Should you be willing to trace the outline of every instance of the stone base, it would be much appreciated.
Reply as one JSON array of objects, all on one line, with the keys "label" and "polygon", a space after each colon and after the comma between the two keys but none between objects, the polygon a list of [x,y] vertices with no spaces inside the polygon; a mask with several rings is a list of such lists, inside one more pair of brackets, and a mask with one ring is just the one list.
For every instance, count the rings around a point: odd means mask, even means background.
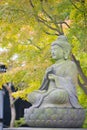
[{"label": "stone base", "polygon": [[[3,128],[3,130],[68,130],[67,128],[30,128],[32,127],[28,128],[24,127],[23,128],[19,127],[21,128]],[[74,129],[76,128],[73,128],[69,129],[70,130],[87,130],[87,129],[78,128]],[[0,128],[0,130],[1,130],[1,129]]]},{"label": "stone base", "polygon": [[25,120],[28,125],[32,127],[36,127],[49,128],[81,128],[83,124],[85,117],[85,111],[82,109],[65,108],[56,108],[51,107],[47,108],[34,108],[33,111],[30,112],[29,109],[26,109],[24,117],[25,117]]}]

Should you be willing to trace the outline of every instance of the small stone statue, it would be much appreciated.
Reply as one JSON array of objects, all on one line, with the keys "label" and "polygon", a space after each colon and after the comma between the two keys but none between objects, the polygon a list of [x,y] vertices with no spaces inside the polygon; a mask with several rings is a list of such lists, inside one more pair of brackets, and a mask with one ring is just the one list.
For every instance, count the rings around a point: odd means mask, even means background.
[{"label": "small stone statue", "polygon": [[77,80],[78,73],[77,68],[74,62],[69,59],[70,51],[71,51],[71,47],[67,40],[67,39],[64,35],[60,35],[57,40],[52,43],[51,48],[52,58],[56,60],[56,63],[51,66],[48,68],[47,69],[44,76],[42,84],[39,90],[35,91],[28,95],[29,101],[32,105],[32,107],[28,109],[25,109],[25,114],[24,116],[26,121],[29,126],[48,127],[81,127],[85,118],[85,113],[82,107],[79,105],[77,96],[76,92]]}]

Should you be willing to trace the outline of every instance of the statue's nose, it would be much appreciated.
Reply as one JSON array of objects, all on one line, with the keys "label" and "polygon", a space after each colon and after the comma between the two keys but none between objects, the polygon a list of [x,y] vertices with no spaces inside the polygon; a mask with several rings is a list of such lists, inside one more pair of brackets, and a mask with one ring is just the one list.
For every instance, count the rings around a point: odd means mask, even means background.
[{"label": "statue's nose", "polygon": [[53,56],[55,54],[53,50],[51,53]]}]

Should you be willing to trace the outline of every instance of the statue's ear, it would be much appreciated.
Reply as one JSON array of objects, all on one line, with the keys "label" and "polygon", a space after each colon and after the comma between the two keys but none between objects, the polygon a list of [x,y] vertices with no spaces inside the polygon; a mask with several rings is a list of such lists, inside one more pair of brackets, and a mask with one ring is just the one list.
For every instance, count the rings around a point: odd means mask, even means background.
[{"label": "statue's ear", "polygon": [[67,60],[69,55],[70,51],[66,50],[65,52],[64,50],[64,59]]}]

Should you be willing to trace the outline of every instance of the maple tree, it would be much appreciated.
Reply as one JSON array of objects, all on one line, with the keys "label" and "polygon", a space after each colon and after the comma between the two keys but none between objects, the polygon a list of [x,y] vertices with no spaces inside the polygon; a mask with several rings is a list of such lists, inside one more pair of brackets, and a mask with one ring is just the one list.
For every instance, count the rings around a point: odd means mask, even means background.
[{"label": "maple tree", "polygon": [[26,98],[26,94],[27,94],[34,90],[39,88],[46,68],[54,62],[51,58],[50,51],[50,46],[51,44],[58,36],[59,35],[63,34],[67,36],[70,43],[71,43],[72,49],[72,59],[76,62],[79,72],[79,84],[81,88],[78,87],[78,91],[79,99],[81,103],[84,107],[87,107],[86,105],[87,99],[86,100],[87,88],[87,36],[86,38],[87,32],[87,1],[81,0],[42,0],[20,0],[14,1],[10,0],[4,1],[6,0],[2,0],[1,2],[0,0],[0,35],[0,62],[2,62],[7,65],[8,69],[6,73],[4,74],[0,74],[0,85],[1,87],[3,83],[11,81],[12,81],[17,89],[22,91],[15,92],[16,97],[20,95],[21,97]]}]

